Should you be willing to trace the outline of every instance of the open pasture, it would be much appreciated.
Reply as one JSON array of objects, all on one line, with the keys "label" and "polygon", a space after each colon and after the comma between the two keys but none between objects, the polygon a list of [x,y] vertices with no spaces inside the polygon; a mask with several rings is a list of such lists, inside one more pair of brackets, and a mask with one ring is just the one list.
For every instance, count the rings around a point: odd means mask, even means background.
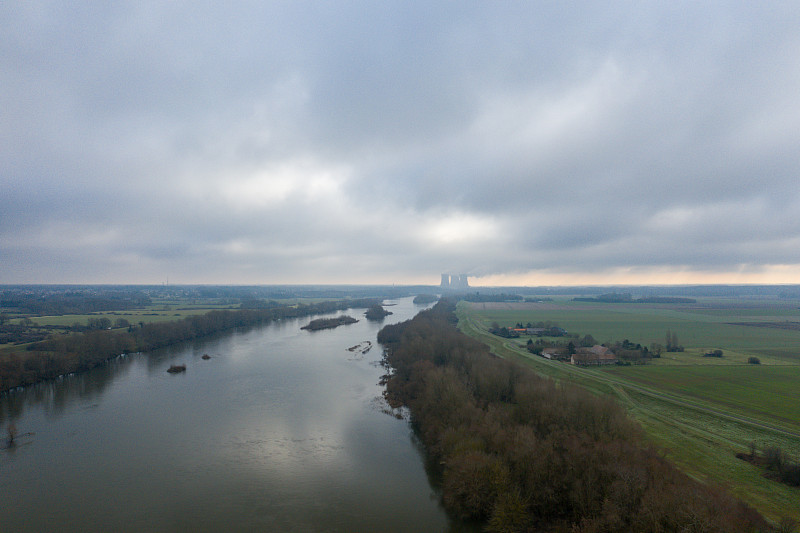
[{"label": "open pasture", "polygon": [[792,429],[800,435],[800,366],[774,366],[756,365],[724,366],[713,365],[673,366],[649,365],[651,366],[613,367],[601,369],[606,373],[642,386],[665,392],[706,405]]}]

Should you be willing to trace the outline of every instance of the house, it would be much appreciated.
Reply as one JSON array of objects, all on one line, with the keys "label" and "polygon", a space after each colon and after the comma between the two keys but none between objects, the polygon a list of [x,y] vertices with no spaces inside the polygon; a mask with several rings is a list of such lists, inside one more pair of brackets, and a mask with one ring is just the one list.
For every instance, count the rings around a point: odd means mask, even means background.
[{"label": "house", "polygon": [[549,348],[544,348],[541,353],[541,356],[547,359],[558,360],[565,359],[566,355],[565,349],[561,348],[555,348],[551,347]]},{"label": "house", "polygon": [[558,337],[566,335],[568,332],[564,329],[556,326],[544,328],[545,327],[536,327],[526,328],[527,335],[546,336],[551,336]]},{"label": "house", "polygon": [[570,361],[574,365],[596,365],[615,364],[617,363],[617,359],[614,353],[608,348],[601,345],[595,345],[589,348],[581,347],[576,349],[576,353],[571,356]]}]

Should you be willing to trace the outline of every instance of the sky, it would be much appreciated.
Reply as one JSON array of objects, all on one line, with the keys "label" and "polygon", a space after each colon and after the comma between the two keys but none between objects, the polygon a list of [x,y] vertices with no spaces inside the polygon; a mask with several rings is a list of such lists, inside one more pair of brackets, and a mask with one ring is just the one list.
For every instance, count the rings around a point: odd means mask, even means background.
[{"label": "sky", "polygon": [[439,284],[441,273],[468,274],[472,285],[529,285],[751,283],[800,283],[800,5],[796,1],[660,2],[411,2],[407,1],[355,2],[54,2],[14,0],[0,3],[0,283]]}]

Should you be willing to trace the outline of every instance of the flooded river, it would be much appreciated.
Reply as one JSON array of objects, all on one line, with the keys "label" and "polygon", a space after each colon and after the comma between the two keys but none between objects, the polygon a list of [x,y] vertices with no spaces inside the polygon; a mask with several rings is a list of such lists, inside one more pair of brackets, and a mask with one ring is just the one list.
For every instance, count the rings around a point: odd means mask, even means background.
[{"label": "flooded river", "polygon": [[[461,530],[441,509],[424,470],[422,457],[407,421],[386,414],[379,387],[381,350],[374,337],[382,325],[410,318],[421,309],[406,298],[386,308],[394,313],[381,323],[366,321],[361,310],[346,311],[360,322],[316,332],[300,331],[309,319],[291,320],[245,331],[237,331],[150,353],[122,356],[95,370],[0,396],[0,426],[3,436],[12,421],[21,435],[14,446],[0,450],[0,529],[7,531],[433,531]],[[171,365],[186,364],[186,373],[170,374],[165,371]]]}]

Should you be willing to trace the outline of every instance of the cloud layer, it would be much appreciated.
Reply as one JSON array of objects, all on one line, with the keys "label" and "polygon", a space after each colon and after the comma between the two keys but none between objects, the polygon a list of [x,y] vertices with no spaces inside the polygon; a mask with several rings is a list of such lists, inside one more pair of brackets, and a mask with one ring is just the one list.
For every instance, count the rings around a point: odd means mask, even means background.
[{"label": "cloud layer", "polygon": [[33,282],[338,283],[437,283],[439,272],[465,273],[507,283],[572,282],[796,282],[800,277],[800,46],[800,10],[795,3],[673,3],[668,5],[563,3],[244,2],[232,7],[197,2],[139,3],[99,7],[27,1],[0,5],[0,283]]}]

